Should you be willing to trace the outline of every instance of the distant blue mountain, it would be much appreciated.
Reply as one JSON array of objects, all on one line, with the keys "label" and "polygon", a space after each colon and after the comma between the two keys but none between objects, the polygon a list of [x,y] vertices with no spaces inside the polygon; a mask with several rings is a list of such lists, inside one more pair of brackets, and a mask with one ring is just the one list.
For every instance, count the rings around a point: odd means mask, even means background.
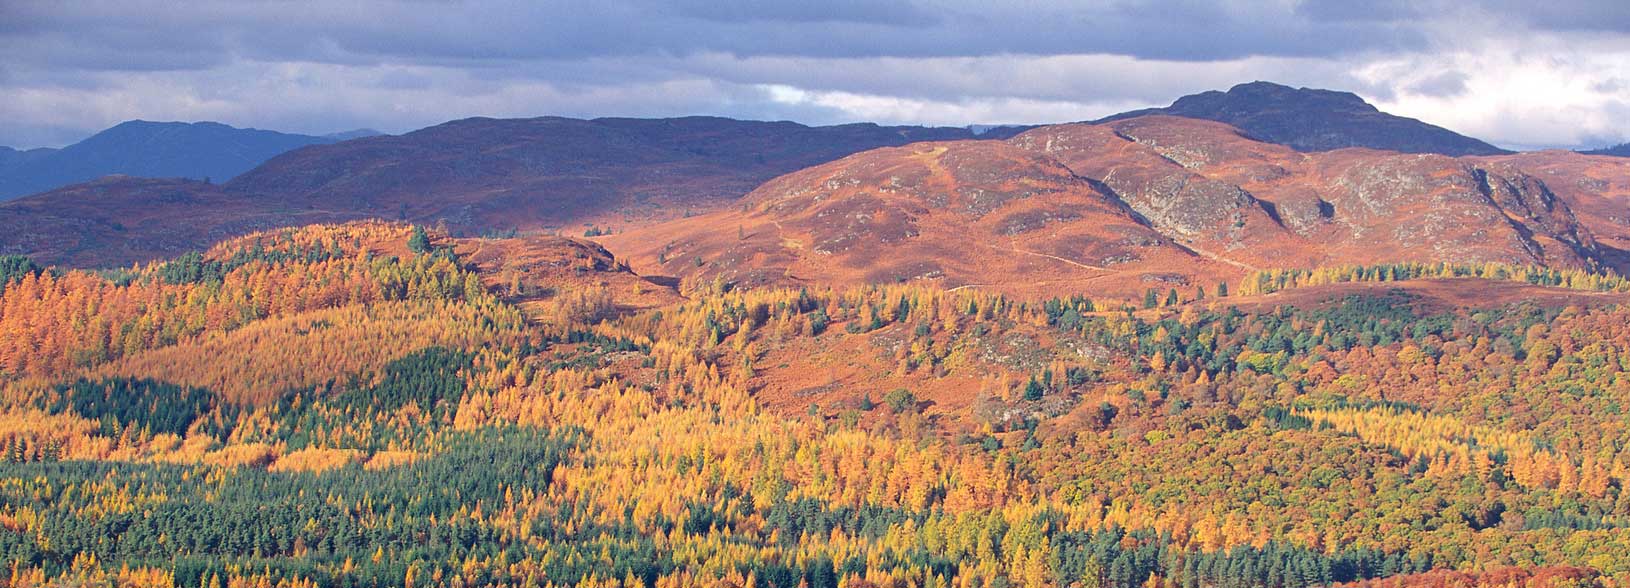
[{"label": "distant blue mountain", "polygon": [[363,130],[324,136],[301,135],[254,129],[241,129],[214,122],[153,122],[137,120],[122,123],[65,148],[22,151],[0,147],[0,201],[114,174],[158,178],[186,178],[222,182],[238,175],[277,155],[308,145],[332,143],[352,138],[379,134],[374,131]]},{"label": "distant blue mountain", "polygon": [[44,148],[28,150],[18,150],[8,147],[0,147],[0,177],[4,177],[14,169],[39,160],[57,151],[57,149]]},{"label": "distant blue mountain", "polygon": [[1593,155],[1607,155],[1623,157],[1630,157],[1630,143],[1624,143],[1616,145],[1597,149],[1587,150],[1581,150],[1582,153]]}]

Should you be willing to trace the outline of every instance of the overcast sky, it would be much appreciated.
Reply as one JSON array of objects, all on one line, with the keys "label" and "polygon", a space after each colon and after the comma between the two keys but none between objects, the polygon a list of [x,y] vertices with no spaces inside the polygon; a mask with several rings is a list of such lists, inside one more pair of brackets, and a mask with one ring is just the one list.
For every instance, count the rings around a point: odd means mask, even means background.
[{"label": "overcast sky", "polygon": [[1254,80],[1354,91],[1389,112],[1418,118],[1510,148],[1598,145],[1630,140],[1630,1],[1434,1],[1112,1],[628,0],[480,2],[385,1],[0,0],[0,146],[61,146],[123,120],[207,120],[294,132],[321,133],[364,127],[397,133],[461,117],[718,115],[822,124],[859,121],[899,124],[1039,123],[1089,119],[1133,108],[1167,104],[1178,96]]}]

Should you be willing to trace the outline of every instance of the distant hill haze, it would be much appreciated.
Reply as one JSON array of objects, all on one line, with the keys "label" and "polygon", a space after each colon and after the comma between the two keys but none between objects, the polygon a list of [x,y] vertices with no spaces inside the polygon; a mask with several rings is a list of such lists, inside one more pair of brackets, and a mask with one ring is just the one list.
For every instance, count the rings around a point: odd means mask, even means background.
[{"label": "distant hill haze", "polygon": [[137,120],[122,123],[62,149],[39,149],[24,151],[0,148],[0,201],[111,175],[122,175],[153,178],[183,178],[221,182],[245,172],[272,157],[303,146],[329,143],[378,133],[364,130],[319,137],[262,130],[237,128],[215,122],[153,122]]},{"label": "distant hill haze", "polygon": [[1361,147],[1409,153],[1435,153],[1447,155],[1497,155],[1511,152],[1421,121],[1382,112],[1352,93],[1317,89],[1299,88],[1259,81],[1234,86],[1226,92],[1212,91],[1181,97],[1168,107],[1138,110],[1111,116],[1096,122],[1121,120],[1154,114],[1161,114],[1216,121],[1232,125],[1258,140],[1287,146],[1298,151],[1312,152]]}]

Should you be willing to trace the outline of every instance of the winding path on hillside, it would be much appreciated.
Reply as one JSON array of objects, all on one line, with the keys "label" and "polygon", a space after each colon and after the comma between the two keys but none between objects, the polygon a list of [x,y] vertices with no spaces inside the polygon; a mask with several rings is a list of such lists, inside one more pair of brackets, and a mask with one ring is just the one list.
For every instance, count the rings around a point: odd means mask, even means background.
[{"label": "winding path on hillside", "polygon": [[1010,237],[1010,246],[1005,248],[987,244],[986,246],[999,251],[1006,251],[1050,259],[1085,269],[1107,272],[1114,272],[1115,270],[1099,266],[1092,265],[1053,255],[1039,252],[1022,249],[1017,246],[1016,240]]},{"label": "winding path on hillside", "polygon": [[1190,243],[1179,243],[1179,245],[1206,259],[1231,265],[1250,271],[1259,271],[1260,268],[1253,265],[1231,259],[1198,247]]}]

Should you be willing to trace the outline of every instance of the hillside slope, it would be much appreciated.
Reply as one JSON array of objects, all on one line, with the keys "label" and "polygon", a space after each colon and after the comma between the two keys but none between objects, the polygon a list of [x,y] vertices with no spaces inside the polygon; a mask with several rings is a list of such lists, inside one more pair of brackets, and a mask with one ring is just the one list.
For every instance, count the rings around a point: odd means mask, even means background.
[{"label": "hillside slope", "polygon": [[[1568,205],[1535,176],[1505,161],[1352,149],[1307,154],[1251,139],[1225,125],[1175,117],[1151,116],[1094,126],[1070,125],[1042,128],[1014,138],[1015,143],[1050,154],[1081,175],[1098,178],[1166,230],[1207,249],[1237,255],[1252,266],[1312,266],[1393,261],[1496,262],[1580,267],[1601,261],[1602,252],[1588,229],[1583,227]],[[1252,230],[1253,220],[1242,215],[1264,211],[1277,226]],[[1295,251],[1306,251],[1311,257],[1298,260]]]},{"label": "hillside slope", "polygon": [[671,119],[577,119],[545,117],[530,119],[465,119],[397,136],[379,137],[288,153],[226,184],[226,190],[295,205],[307,203],[369,215],[445,223],[458,233],[496,229],[531,229],[592,221],[653,216],[672,219],[689,208],[708,210],[729,202],[771,177],[863,150],[915,141],[972,137],[967,130],[865,125],[810,127],[788,122],[762,122],[703,117]]},{"label": "hillside slope", "polygon": [[1168,239],[1100,185],[1075,174],[1053,160],[1001,141],[971,141],[948,143],[925,143],[866,152],[769,181],[729,210],[600,239],[638,262],[642,271],[706,280],[716,278],[743,285],[858,284],[928,280],[948,287],[987,286],[1039,296],[1068,289],[1103,288],[1102,282],[1161,285],[1171,276],[1227,272]]},{"label": "hillside slope", "polygon": [[1565,151],[1544,151],[1486,158],[1490,165],[1521,170],[1530,176],[1543,182],[1545,187],[1574,210],[1580,223],[1589,230],[1603,247],[1602,253],[1609,266],[1621,272],[1630,272],[1630,158],[1601,155],[1586,155]]},{"label": "hillside slope", "polygon": [[224,192],[219,185],[184,179],[159,179],[113,176],[0,203],[0,254],[24,254],[44,263],[76,267],[117,267],[179,255],[225,238],[278,227],[351,220],[358,216],[313,209],[292,209],[245,194]]},{"label": "hillside slope", "polygon": [[1486,263],[1590,270],[1615,265],[1623,256],[1596,241],[1589,224],[1575,216],[1570,201],[1596,212],[1595,193],[1560,197],[1517,156],[1480,159],[1353,149],[1308,154],[1252,139],[1222,123],[1167,116],[1148,116],[1100,124],[1058,125],[1034,129],[1007,140],[915,145],[867,152],[769,181],[733,209],[600,239],[631,258],[640,271],[748,284],[859,283],[929,280],[951,287],[977,284],[1033,298],[1066,286],[1113,290],[1130,297],[1147,289],[1178,289],[1184,297],[1252,270],[1401,262]]},{"label": "hillside slope", "polygon": [[[90,266],[118,266],[206,246],[224,236],[277,226],[367,218],[415,221],[467,235],[558,229],[580,235],[589,224],[624,226],[718,209],[775,176],[867,149],[916,141],[972,138],[971,130],[959,128],[885,127],[869,124],[811,127],[788,122],[759,122],[712,118],[584,120],[550,117],[531,119],[466,119],[396,136],[377,136],[296,150],[274,158],[225,184],[112,177],[31,196],[26,203],[0,203],[0,253],[27,254],[43,262]],[[84,234],[39,236],[51,227],[86,227]],[[155,220],[151,223],[126,222],[129,217]],[[102,230],[117,222],[123,229]]]}]

